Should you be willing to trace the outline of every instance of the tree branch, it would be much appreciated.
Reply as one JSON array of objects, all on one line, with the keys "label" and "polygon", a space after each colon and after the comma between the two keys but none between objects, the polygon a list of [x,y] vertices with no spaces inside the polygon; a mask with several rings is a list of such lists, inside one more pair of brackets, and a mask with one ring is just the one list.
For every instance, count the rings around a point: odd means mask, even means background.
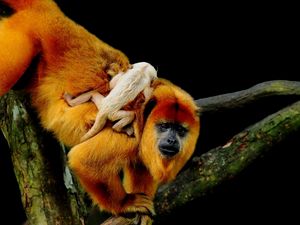
[{"label": "tree branch", "polygon": [[269,81],[258,84],[248,89],[231,93],[200,99],[196,100],[197,104],[201,107],[201,113],[213,113],[221,111],[228,109],[241,108],[250,103],[255,102],[266,97],[275,96],[300,95],[300,81],[295,81],[275,80],[273,81]]},{"label": "tree branch", "polygon": [[176,208],[182,206],[188,202],[203,196],[222,182],[235,176],[250,164],[258,157],[280,142],[290,134],[300,129],[300,101],[290,106],[283,109],[276,113],[269,116],[261,121],[246,129],[232,138],[226,145],[213,149],[199,157],[194,158],[191,166],[179,175],[174,182],[161,188],[156,197],[156,210],[159,216],[170,213]]},{"label": "tree branch", "polygon": [[58,143],[40,127],[36,116],[30,108],[27,99],[21,94],[17,94],[12,91],[0,98],[0,127],[4,134],[8,142],[11,151],[11,155],[15,173],[21,194],[23,206],[25,210],[29,224],[50,225],[56,224],[73,225],[82,225],[83,218],[86,214],[86,208],[83,202],[82,197],[76,188],[75,184],[69,181],[67,189],[63,176],[71,178],[69,173],[68,175],[65,165],[65,156]]}]

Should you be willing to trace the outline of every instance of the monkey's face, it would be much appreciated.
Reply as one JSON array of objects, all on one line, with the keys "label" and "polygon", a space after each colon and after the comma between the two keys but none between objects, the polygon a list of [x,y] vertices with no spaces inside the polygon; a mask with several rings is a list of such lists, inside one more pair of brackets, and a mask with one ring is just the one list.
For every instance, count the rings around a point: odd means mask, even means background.
[{"label": "monkey's face", "polygon": [[148,169],[155,180],[159,182],[165,182],[174,179],[177,174],[194,152],[197,140],[199,135],[200,123],[199,117],[197,113],[198,109],[192,97],[181,89],[169,83],[164,83],[159,86],[155,87],[153,93],[153,98],[146,107],[145,112],[145,123],[143,131],[139,153],[139,155],[145,165]]},{"label": "monkey's face", "polygon": [[188,128],[177,122],[165,121],[163,122],[158,123],[155,125],[158,138],[159,136],[157,145],[162,157],[169,158],[173,157],[174,156],[182,150],[182,144],[184,140],[184,139],[188,133]]}]

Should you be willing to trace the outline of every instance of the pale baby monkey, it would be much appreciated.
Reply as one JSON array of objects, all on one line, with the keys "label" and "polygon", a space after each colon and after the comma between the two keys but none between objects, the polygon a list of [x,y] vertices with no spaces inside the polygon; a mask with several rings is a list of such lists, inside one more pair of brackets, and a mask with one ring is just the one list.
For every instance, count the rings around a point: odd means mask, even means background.
[{"label": "pale baby monkey", "polygon": [[[145,62],[132,64],[132,68],[128,69],[125,73],[120,73],[114,76],[110,82],[110,93],[105,97],[97,91],[91,91],[82,94],[74,98],[69,94],[65,92],[64,98],[68,104],[72,107],[86,102],[90,100],[95,104],[99,111],[96,117],[95,122],[91,128],[81,139],[82,142],[96,135],[104,126],[107,120],[115,121],[120,120],[111,127],[120,133],[124,127],[128,125],[134,120],[135,114],[133,111],[129,111],[121,110],[124,106],[135,99],[139,93],[143,92],[145,99],[145,104],[150,99],[152,92],[151,84],[153,80],[157,78],[157,72],[153,66]],[[129,135],[133,135],[133,128],[129,126],[125,128],[125,132]]]}]

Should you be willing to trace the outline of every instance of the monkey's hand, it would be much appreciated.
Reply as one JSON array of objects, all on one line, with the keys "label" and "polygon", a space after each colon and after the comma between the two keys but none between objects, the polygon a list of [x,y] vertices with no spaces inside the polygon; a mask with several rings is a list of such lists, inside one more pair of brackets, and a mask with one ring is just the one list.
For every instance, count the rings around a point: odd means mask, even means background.
[{"label": "monkey's hand", "polygon": [[146,215],[153,216],[155,215],[154,204],[151,198],[146,195],[141,193],[142,194],[129,194],[125,200],[124,205],[122,212],[123,213],[126,215],[127,214],[135,213],[142,214]]}]

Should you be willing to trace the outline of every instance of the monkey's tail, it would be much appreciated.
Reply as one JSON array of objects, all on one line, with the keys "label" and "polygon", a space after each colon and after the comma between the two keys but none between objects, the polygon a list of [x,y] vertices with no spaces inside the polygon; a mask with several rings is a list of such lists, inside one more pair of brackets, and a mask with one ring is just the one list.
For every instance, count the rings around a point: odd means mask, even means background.
[{"label": "monkey's tail", "polygon": [[80,140],[80,142],[83,142],[88,139],[92,137],[98,133],[104,126],[107,120],[107,116],[108,117],[106,113],[102,113],[100,110],[98,114],[97,114],[95,122],[91,128]]}]

